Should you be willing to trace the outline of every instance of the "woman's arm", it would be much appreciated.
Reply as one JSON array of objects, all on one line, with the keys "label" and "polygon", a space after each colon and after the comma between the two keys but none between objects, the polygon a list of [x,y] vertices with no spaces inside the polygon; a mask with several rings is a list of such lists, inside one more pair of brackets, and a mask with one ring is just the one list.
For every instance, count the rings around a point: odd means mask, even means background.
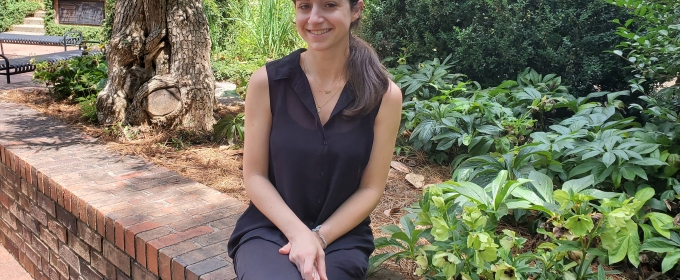
[{"label": "woman's arm", "polygon": [[332,214],[321,226],[320,233],[329,244],[354,228],[366,218],[374,210],[383,194],[388,176],[390,163],[394,152],[394,148],[401,119],[402,94],[397,85],[390,81],[390,86],[383,97],[382,103],[374,124],[374,140],[369,161],[363,173],[359,189]]},{"label": "woman's arm", "polygon": [[251,201],[289,240],[292,246],[289,258],[298,268],[304,279],[313,279],[313,273],[317,270],[315,263],[316,261],[321,279],[325,279],[325,266],[323,249],[316,239],[316,235],[312,232],[306,226],[287,205],[278,192],[268,179],[268,161],[270,132],[272,123],[272,118],[270,106],[268,78],[266,68],[262,67],[252,75],[248,86],[245,105],[245,125],[243,171],[245,189]]}]

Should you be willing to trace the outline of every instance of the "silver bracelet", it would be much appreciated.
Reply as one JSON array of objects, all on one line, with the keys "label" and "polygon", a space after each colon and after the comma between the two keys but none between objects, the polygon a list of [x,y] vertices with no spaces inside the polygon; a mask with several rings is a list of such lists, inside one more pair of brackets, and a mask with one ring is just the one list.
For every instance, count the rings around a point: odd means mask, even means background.
[{"label": "silver bracelet", "polygon": [[312,229],[312,232],[315,232],[321,240],[323,244],[323,249],[326,249],[327,247],[327,243],[325,239],[321,234],[320,231],[321,225],[318,225],[316,228]]}]

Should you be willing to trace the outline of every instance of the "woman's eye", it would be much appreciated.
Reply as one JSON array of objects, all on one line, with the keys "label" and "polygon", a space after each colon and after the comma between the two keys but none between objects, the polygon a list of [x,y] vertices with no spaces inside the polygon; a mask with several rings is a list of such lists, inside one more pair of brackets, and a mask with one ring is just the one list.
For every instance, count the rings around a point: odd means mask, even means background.
[{"label": "woman's eye", "polygon": [[327,6],[326,7],[332,8],[337,6],[337,4],[335,3],[329,3],[325,5]]},{"label": "woman's eye", "polygon": [[309,8],[309,5],[307,4],[300,4],[298,8],[302,10],[305,10]]}]

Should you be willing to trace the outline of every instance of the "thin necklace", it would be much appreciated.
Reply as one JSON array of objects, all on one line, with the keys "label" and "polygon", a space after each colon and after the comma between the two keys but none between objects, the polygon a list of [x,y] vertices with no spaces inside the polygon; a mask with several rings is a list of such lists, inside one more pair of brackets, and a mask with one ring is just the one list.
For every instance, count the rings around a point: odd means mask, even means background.
[{"label": "thin necklace", "polygon": [[316,98],[313,92],[312,93],[316,107],[317,111],[317,113],[319,113],[321,112],[321,108],[327,104],[339,91],[340,93],[340,89],[337,89],[333,95],[325,102],[321,105],[319,106],[317,102]]},{"label": "thin necklace", "polygon": [[[304,72],[308,75],[312,77],[312,78],[319,86],[324,92],[326,95],[331,93],[332,91],[332,87],[331,90],[326,90],[322,85],[315,77],[315,76],[310,73],[306,62],[306,55],[303,59]],[[335,83],[331,84],[334,85]]]}]

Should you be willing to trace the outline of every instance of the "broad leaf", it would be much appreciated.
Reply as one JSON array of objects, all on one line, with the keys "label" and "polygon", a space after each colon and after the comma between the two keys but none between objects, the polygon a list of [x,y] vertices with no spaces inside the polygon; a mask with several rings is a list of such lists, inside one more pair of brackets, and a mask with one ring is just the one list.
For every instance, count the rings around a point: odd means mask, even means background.
[{"label": "broad leaf", "polygon": [[671,253],[664,258],[662,262],[662,273],[666,273],[667,272],[677,265],[677,264],[680,259],[680,251],[676,251],[678,252]]},{"label": "broad leaf", "polygon": [[587,176],[579,179],[570,180],[564,183],[562,187],[563,190],[567,191],[571,190],[575,193],[578,193],[583,190],[593,185],[594,183],[594,178],[591,174]]},{"label": "broad leaf", "polygon": [[657,237],[646,240],[639,250],[644,251],[650,251],[658,253],[666,253],[671,252],[680,251],[680,245],[668,239],[659,237]]},{"label": "broad leaf", "polygon": [[667,238],[670,238],[670,230],[673,226],[673,218],[670,216],[662,213],[656,212],[651,212],[646,215],[645,218],[649,218],[654,228],[658,233]]},{"label": "broad leaf", "polygon": [[468,198],[476,203],[480,205],[490,205],[489,197],[484,190],[479,186],[473,183],[467,182],[454,182],[450,184],[455,191]]}]

